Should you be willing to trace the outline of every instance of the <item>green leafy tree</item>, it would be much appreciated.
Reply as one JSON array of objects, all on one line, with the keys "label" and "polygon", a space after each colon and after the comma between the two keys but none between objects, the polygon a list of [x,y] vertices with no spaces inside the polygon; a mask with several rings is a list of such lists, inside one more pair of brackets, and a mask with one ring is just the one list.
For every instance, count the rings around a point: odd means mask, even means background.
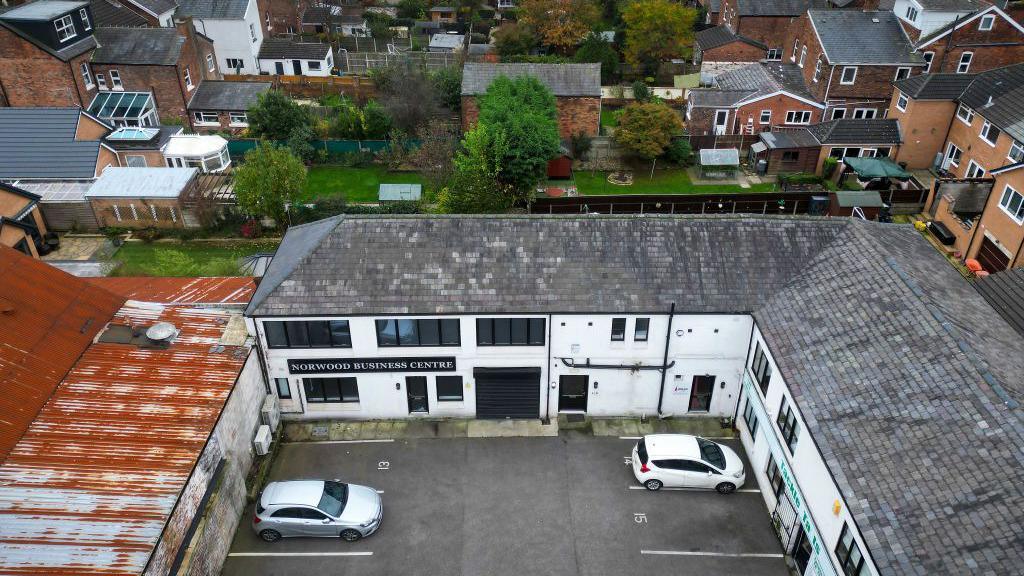
[{"label": "green leafy tree", "polygon": [[362,139],[363,135],[362,124],[362,116],[357,106],[350,99],[344,99],[341,104],[335,107],[335,115],[331,120],[329,130],[329,134],[335,138],[348,139]]},{"label": "green leafy tree", "polygon": [[397,16],[400,18],[419,20],[425,19],[427,10],[429,6],[425,0],[400,0],[397,6]]},{"label": "green leafy tree", "polygon": [[315,157],[316,151],[312,143],[316,138],[316,133],[310,125],[295,127],[290,134],[287,143],[288,147],[294,155],[307,164],[312,162]]},{"label": "green leafy tree", "polygon": [[620,63],[618,54],[609,42],[605,41],[598,34],[591,34],[582,43],[573,57],[573,61],[579,63],[601,63],[601,78],[603,84],[609,84],[618,76]]},{"label": "green leafy tree", "polygon": [[312,121],[308,109],[298,104],[284,93],[276,90],[272,90],[259,95],[256,105],[248,110],[249,134],[256,138],[282,141],[287,140],[296,128],[310,125]]},{"label": "green leafy tree", "polygon": [[520,21],[533,29],[544,44],[555,48],[563,53],[576,46],[591,32],[600,19],[600,9],[594,0],[522,0],[519,6]]},{"label": "green leafy tree", "polygon": [[484,95],[479,98],[479,123],[504,134],[507,144],[500,175],[502,181],[512,186],[523,199],[529,198],[535,185],[545,177],[548,162],[558,154],[560,145],[555,97],[537,78],[527,76],[511,79],[502,76],[493,81]]},{"label": "green leafy tree", "polygon": [[281,147],[263,141],[259,146],[245,153],[245,162],[235,171],[235,193],[239,207],[248,214],[273,218],[278,223],[285,222],[288,205],[295,203],[300,196],[305,185],[307,173],[306,168],[302,163],[288,148]]},{"label": "green leafy tree", "polygon": [[682,132],[683,124],[678,114],[662,102],[650,102],[648,103],[633,103],[627,106],[619,119],[614,138],[617,144],[641,158],[654,162],[671,145],[672,137]]},{"label": "green leafy tree", "polygon": [[495,48],[504,61],[511,56],[528,54],[536,48],[539,41],[533,30],[528,26],[522,23],[517,22],[505,24],[497,28],[493,34],[494,38]]},{"label": "green leafy tree", "polygon": [[461,94],[462,72],[461,67],[445,67],[435,71],[430,75],[430,79],[435,95],[436,100],[443,106],[453,111],[459,111],[461,108]]},{"label": "green leafy tree", "polygon": [[662,157],[667,161],[681,167],[689,166],[692,163],[693,155],[692,147],[687,139],[683,138],[675,138],[665,150]]},{"label": "green leafy tree", "polygon": [[383,139],[387,138],[392,126],[391,119],[386,110],[380,104],[372,100],[365,104],[361,112],[361,130],[364,139]]},{"label": "green leafy tree", "polygon": [[456,214],[493,213],[503,213],[513,206],[517,196],[511,187],[501,181],[502,162],[509,150],[507,139],[503,133],[481,124],[465,134],[461,149],[457,152],[454,163],[455,169],[448,186],[442,189],[437,202],[442,212]]},{"label": "green leafy tree", "polygon": [[641,66],[647,73],[654,74],[661,61],[674,58],[686,58],[691,54],[694,34],[694,26],[697,16],[697,11],[670,0],[635,0],[624,8],[622,15],[625,26],[625,40],[624,54],[626,61],[635,66]]}]

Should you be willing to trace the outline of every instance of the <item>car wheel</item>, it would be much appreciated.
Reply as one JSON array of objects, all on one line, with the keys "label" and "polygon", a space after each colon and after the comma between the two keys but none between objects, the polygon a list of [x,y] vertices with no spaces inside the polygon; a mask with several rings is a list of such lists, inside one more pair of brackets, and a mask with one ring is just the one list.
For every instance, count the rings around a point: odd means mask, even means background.
[{"label": "car wheel", "polygon": [[660,480],[654,479],[650,479],[645,482],[644,485],[647,490],[654,491],[660,490],[664,484]]},{"label": "car wheel", "polygon": [[722,494],[729,494],[735,491],[737,487],[733,484],[728,482],[724,482],[717,485],[716,488],[717,491]]},{"label": "car wheel", "polygon": [[270,529],[260,531],[259,535],[264,541],[269,542],[275,542],[281,539],[282,535],[278,532]]},{"label": "car wheel", "polygon": [[340,534],[341,538],[349,542],[353,542],[357,541],[362,538],[362,534],[356,530],[352,529],[345,529]]}]

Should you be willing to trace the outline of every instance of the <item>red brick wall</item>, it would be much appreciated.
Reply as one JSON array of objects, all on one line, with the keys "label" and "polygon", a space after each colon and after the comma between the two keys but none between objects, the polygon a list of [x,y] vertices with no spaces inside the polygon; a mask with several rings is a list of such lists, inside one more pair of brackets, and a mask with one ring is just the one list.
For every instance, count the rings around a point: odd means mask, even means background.
[{"label": "red brick wall", "polygon": [[745,42],[739,41],[735,41],[718,47],[703,51],[701,57],[701,61],[716,62],[757,62],[765,57],[765,51]]},{"label": "red brick wall", "polygon": [[977,73],[1017,63],[1024,62],[1024,35],[1009,22],[997,15],[991,31],[982,31],[978,29],[980,18],[953,32],[952,39],[948,36],[939,39],[927,46],[921,48],[920,52],[934,52],[934,57],[931,72],[955,73],[963,52],[970,52],[974,54],[969,73]]},{"label": "red brick wall", "polygon": [[[557,97],[556,102],[558,117],[559,134],[561,138],[567,139],[576,134],[582,133],[592,136],[598,136],[600,128],[600,112],[601,108],[600,97]],[[475,96],[462,96],[462,128],[464,132],[470,130],[477,122],[479,111]]]},{"label": "red brick wall", "polygon": [[92,94],[86,91],[78,70],[80,62],[88,61],[91,50],[67,62],[59,60],[5,28],[0,28],[0,83],[8,106],[89,106]]},{"label": "red brick wall", "polygon": [[[779,95],[770,98],[747,104],[736,109],[730,109],[729,126],[727,134],[752,133],[746,131],[748,119],[752,119],[753,134],[769,131],[772,127],[785,126],[794,126],[785,124],[787,111],[811,111],[810,124],[821,122],[822,113],[821,109],[789,96]],[[686,122],[686,128],[689,133],[697,135],[705,135],[712,134],[715,112],[719,109],[702,107],[690,109],[690,117]],[[762,110],[771,110],[771,117],[767,125],[760,123],[760,115]]]},{"label": "red brick wall", "polygon": [[[270,37],[287,34],[289,26],[297,33],[301,31],[301,15],[312,3],[305,0],[257,0],[260,21],[265,36]],[[268,27],[267,18],[268,12],[270,17]]]}]

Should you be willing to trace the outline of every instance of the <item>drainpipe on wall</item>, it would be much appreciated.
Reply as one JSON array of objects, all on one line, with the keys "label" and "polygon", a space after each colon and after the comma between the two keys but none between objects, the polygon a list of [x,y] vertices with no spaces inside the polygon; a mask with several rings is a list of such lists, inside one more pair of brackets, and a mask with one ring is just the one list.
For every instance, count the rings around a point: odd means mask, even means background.
[{"label": "drainpipe on wall", "polygon": [[552,381],[553,377],[552,370],[553,367],[551,355],[552,338],[552,315],[548,313],[547,328],[547,367],[546,371],[548,375],[549,382],[545,384],[545,415],[543,423],[546,425],[550,423],[550,402],[551,390],[553,385]]},{"label": "drainpipe on wall", "polygon": [[662,408],[665,382],[667,373],[667,359],[669,351],[675,306],[674,301],[670,307],[666,336],[659,391],[659,395],[657,409],[658,416],[662,417]]}]

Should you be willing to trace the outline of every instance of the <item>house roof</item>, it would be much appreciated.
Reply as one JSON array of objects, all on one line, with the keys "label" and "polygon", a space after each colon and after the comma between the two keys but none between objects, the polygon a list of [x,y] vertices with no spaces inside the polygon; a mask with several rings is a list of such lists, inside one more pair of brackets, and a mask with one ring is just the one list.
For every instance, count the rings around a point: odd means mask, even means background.
[{"label": "house roof", "polygon": [[806,127],[808,131],[822,144],[901,144],[902,138],[899,123],[897,119],[837,119]]},{"label": "house roof", "polygon": [[[0,179],[13,180],[21,178],[32,179],[91,179],[95,177],[96,166],[100,145],[100,140],[84,141],[75,140],[76,132],[82,111],[78,108],[0,108]],[[60,158],[60,162],[54,162],[53,158]]]},{"label": "house roof", "polygon": [[438,33],[433,35],[430,40],[428,47],[431,48],[441,48],[456,49],[462,46],[465,41],[465,35],[459,34]]},{"label": "house roof", "polygon": [[325,60],[330,53],[331,48],[329,44],[306,42],[299,42],[288,39],[278,38],[265,38],[260,47],[258,58],[263,59],[282,59]]},{"label": "house roof", "polygon": [[810,148],[819,147],[821,144],[807,128],[787,128],[775,127],[770,131],[760,133],[760,139],[766,144],[768,148],[775,149]]},{"label": "house roof", "polygon": [[803,271],[753,313],[782,376],[792,392],[809,434],[798,442],[813,441],[838,485],[879,573],[899,576],[985,572],[1005,574],[1016,572],[1024,558],[1024,547],[1019,538],[1024,489],[1015,471],[1024,467],[1024,424],[1018,404],[1024,392],[1024,341],[941,255],[911,227],[848,219],[844,231],[807,262]]},{"label": "house roof", "polygon": [[23,23],[44,20],[49,20],[78,8],[89,5],[87,1],[76,2],[60,0],[38,0],[38,1],[20,5],[0,13],[0,26],[4,27],[41,50],[65,62],[94,48],[96,44],[94,37],[91,33],[80,34],[77,40],[59,49],[52,48],[48,42],[36,38],[31,27],[25,27]]},{"label": "house roof", "polygon": [[147,20],[134,11],[125,7],[121,3],[116,5],[109,0],[90,0],[90,8],[94,22],[97,27],[143,27],[148,26]]},{"label": "house roof", "polygon": [[90,3],[86,0],[77,0],[73,1],[63,0],[38,0],[38,1],[20,5],[4,12],[1,17],[5,19],[10,19],[36,21],[48,21],[79,8],[85,7]]},{"label": "house roof", "polygon": [[974,75],[970,74],[940,73],[911,76],[893,83],[902,92],[912,98],[920,100],[954,100],[960,96],[964,90],[974,79]]},{"label": "house roof", "polygon": [[914,0],[926,10],[932,11],[955,12],[971,12],[989,5],[976,0]]},{"label": "house roof", "polygon": [[199,85],[188,104],[188,110],[219,110],[240,111],[247,110],[256,104],[259,95],[270,90],[272,86],[270,82],[220,81],[205,80]]},{"label": "house roof", "polygon": [[708,50],[722,46],[734,42],[742,42],[761,49],[767,49],[767,46],[762,43],[744,36],[734,34],[725,26],[717,26],[695,33],[695,39],[696,45],[703,50]]},{"label": "house roof", "polygon": [[125,0],[129,3],[133,4],[154,15],[159,16],[175,9],[179,4],[174,0]]},{"label": "house roof", "polygon": [[[0,190],[22,197],[30,201],[33,205],[43,198],[40,195],[25,189],[4,182],[0,182]],[[7,214],[7,216],[11,216],[11,214]]]},{"label": "house roof", "polygon": [[248,7],[250,0],[180,0],[175,14],[180,17],[189,16],[199,19],[242,19]]},{"label": "house roof", "polygon": [[0,463],[5,459],[68,371],[104,325],[116,312],[125,299],[8,248],[0,245],[0,379],[4,384],[4,392],[0,397]]},{"label": "house roof", "polygon": [[978,279],[975,283],[975,287],[978,291],[1009,325],[1014,328],[1024,338],[1024,268],[1012,268]]},{"label": "house roof", "polygon": [[825,0],[736,0],[739,16],[801,16],[810,8],[825,8],[827,4]]},{"label": "house roof", "polygon": [[986,71],[977,75],[958,100],[971,108],[1019,142],[1024,142],[1024,108],[1021,104],[1024,100],[1024,63]]},{"label": "house roof", "polygon": [[687,103],[693,107],[732,107],[752,96],[758,93],[754,90],[727,90],[711,88],[697,88],[689,91],[687,98]]},{"label": "house roof", "polygon": [[553,92],[554,96],[582,96],[601,97],[600,64],[592,63],[581,64],[573,63],[558,64],[534,63],[495,63],[467,62],[464,67],[461,91],[461,95],[479,95],[485,93],[490,84],[500,75],[512,78],[529,75],[535,77]]},{"label": "house roof", "polygon": [[[111,324],[143,328],[158,322],[171,322],[179,332],[166,347],[146,345],[128,329],[129,344],[101,340],[87,347],[0,468],[0,573],[139,575],[144,570],[192,473],[213,478],[220,456],[199,459],[250,352],[244,326],[237,311],[128,301],[117,312]],[[69,284],[69,275],[55,271],[60,277],[54,284]],[[87,289],[100,290],[85,281]]]},{"label": "house roof", "polygon": [[782,91],[814,102],[814,97],[806,87],[802,71],[796,64],[775,62],[760,62],[749,64],[715,76],[715,84],[722,89],[729,90],[753,90],[758,96]]},{"label": "house roof", "polygon": [[155,28],[148,27],[144,28],[96,28],[95,35],[98,45],[90,60],[95,64],[154,65],[172,66],[177,64],[185,39],[174,27],[161,27]]},{"label": "house roof", "polygon": [[112,166],[105,169],[86,194],[86,198],[178,198],[194,179],[198,173],[198,168],[140,167],[116,167]]},{"label": "house roof", "polygon": [[899,23],[899,19],[890,11],[833,10],[809,10],[808,15],[826,54],[827,59],[831,64],[892,65],[924,65],[922,55],[917,54]]},{"label": "house roof", "polygon": [[123,133],[128,131],[137,132],[142,132],[139,129],[123,128],[116,130],[107,136],[104,140],[106,144],[115,150],[160,150],[167,144],[172,136],[182,133],[184,129],[180,126],[161,126],[156,129],[156,134],[151,138],[147,139],[143,138],[133,139],[117,139],[111,137],[120,132]]},{"label": "house roof", "polygon": [[254,277],[97,277],[86,279],[92,284],[129,299],[170,304],[225,304],[246,305],[257,287]]}]

